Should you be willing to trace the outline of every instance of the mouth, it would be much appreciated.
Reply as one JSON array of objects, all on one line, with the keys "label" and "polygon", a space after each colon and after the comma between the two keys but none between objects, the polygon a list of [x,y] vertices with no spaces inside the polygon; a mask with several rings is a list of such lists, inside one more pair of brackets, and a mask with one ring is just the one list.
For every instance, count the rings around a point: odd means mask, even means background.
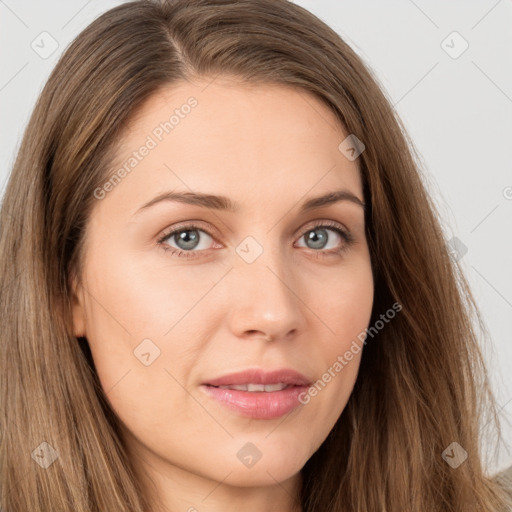
[{"label": "mouth", "polygon": [[269,372],[259,369],[254,369],[223,376],[203,383],[200,387],[208,396],[225,408],[240,415],[256,419],[272,419],[280,417],[292,411],[301,404],[300,395],[308,390],[311,383],[305,376],[293,370],[287,369]]}]

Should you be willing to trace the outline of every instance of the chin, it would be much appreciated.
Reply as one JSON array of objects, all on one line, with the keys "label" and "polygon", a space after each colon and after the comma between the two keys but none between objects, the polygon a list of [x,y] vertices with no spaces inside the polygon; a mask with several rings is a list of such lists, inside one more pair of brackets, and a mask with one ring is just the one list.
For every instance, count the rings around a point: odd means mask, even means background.
[{"label": "chin", "polygon": [[[224,482],[229,485],[239,487],[254,487],[273,486],[291,479],[299,473],[301,468],[294,466],[280,466],[270,463],[265,466],[258,464],[251,468],[245,468],[241,467],[235,469]],[[226,476],[224,474],[219,480]]]},{"label": "chin", "polygon": [[237,456],[236,464],[226,464],[227,472],[232,471],[226,482],[232,485],[243,486],[261,486],[274,485],[278,482],[283,482],[292,478],[298,474],[307,461],[308,457],[306,454],[300,454],[297,446],[292,450],[288,449],[284,450],[274,446],[270,446],[267,440],[267,446],[258,453],[253,445],[249,442],[243,445],[241,449],[237,449],[236,458]]}]

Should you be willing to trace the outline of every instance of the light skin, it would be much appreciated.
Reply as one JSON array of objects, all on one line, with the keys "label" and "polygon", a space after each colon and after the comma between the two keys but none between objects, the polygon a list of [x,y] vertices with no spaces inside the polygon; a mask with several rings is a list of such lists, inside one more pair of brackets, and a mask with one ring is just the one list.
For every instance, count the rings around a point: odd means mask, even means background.
[{"label": "light skin", "polygon": [[[226,77],[175,84],[153,96],[130,122],[116,154],[120,166],[147,141],[147,137],[192,95],[198,103],[137,165],[123,180],[95,204],[87,228],[82,284],[72,279],[74,335],[87,337],[99,379],[110,403],[121,422],[124,436],[139,476],[154,500],[152,511],[245,512],[299,511],[300,470],[325,439],[345,407],[356,380],[362,350],[307,405],[301,405],[283,417],[267,420],[244,417],[206,395],[199,386],[206,380],[255,367],[267,369],[293,368],[316,382],[369,324],[373,300],[373,280],[362,206],[348,199],[300,213],[304,201],[343,188],[363,202],[362,184],[357,161],[348,160],[337,147],[347,136],[330,109],[309,93],[278,85],[246,85]],[[166,191],[198,192],[226,196],[239,205],[239,211],[231,212],[165,200],[136,213],[146,203]],[[251,468],[244,465],[236,455],[248,441],[263,455]],[[192,220],[199,228],[189,230],[186,244],[177,236],[168,236],[160,246],[157,241],[174,227],[181,228]],[[146,360],[160,350],[159,356],[146,366],[134,353],[145,338]],[[263,252],[250,264],[237,249],[244,248],[252,255],[258,246]],[[351,245],[331,227],[324,224],[329,221],[353,236]],[[194,253],[194,258],[179,257],[162,247]],[[194,235],[199,239],[196,247],[189,241]]]}]

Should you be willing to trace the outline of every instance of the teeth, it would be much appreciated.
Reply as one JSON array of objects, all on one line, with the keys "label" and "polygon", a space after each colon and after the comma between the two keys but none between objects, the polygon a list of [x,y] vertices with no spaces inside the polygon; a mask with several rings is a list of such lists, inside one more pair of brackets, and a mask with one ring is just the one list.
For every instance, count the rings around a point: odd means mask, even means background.
[{"label": "teeth", "polygon": [[[279,391],[284,389],[288,387],[288,385],[283,383],[276,383],[278,384],[265,385],[263,386],[265,391],[266,392],[270,392]],[[251,389],[248,390],[251,391]]]},{"label": "teeth", "polygon": [[266,385],[260,384],[235,385],[227,386],[218,386],[219,388],[224,389],[238,390],[242,391],[257,392],[273,392],[282,390],[287,388],[289,385],[282,383],[275,384]]},{"label": "teeth", "polygon": [[248,384],[247,387],[247,391],[252,392],[256,392],[254,391],[260,392],[264,392],[265,390],[265,385],[259,384]]}]

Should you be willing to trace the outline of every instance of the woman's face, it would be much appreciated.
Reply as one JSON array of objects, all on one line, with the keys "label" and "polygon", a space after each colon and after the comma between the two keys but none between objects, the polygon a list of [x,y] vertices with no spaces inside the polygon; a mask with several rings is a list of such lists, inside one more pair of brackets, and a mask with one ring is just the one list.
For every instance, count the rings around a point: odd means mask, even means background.
[{"label": "woman's face", "polygon": [[[87,227],[82,288],[73,281],[76,297],[73,313],[75,335],[87,338],[102,387],[120,421],[130,449],[144,469],[172,482],[211,480],[237,486],[263,486],[291,480],[323,442],[344,409],[355,382],[361,355],[354,342],[369,323],[373,299],[373,281],[364,223],[363,192],[357,161],[338,147],[349,134],[343,133],[332,111],[306,92],[275,85],[248,86],[220,77],[212,82],[180,83],[153,96],[131,122],[117,152],[116,176],[95,192],[97,200]],[[339,201],[303,208],[311,199],[345,190]],[[245,391],[206,386],[225,375],[224,385],[256,384]],[[323,382],[310,394],[293,372],[300,373],[307,383]],[[354,357],[341,368],[336,363],[349,351]],[[182,200],[161,199],[163,194],[187,194]],[[256,370],[235,380],[230,374]],[[261,391],[261,384],[277,384]]]}]

